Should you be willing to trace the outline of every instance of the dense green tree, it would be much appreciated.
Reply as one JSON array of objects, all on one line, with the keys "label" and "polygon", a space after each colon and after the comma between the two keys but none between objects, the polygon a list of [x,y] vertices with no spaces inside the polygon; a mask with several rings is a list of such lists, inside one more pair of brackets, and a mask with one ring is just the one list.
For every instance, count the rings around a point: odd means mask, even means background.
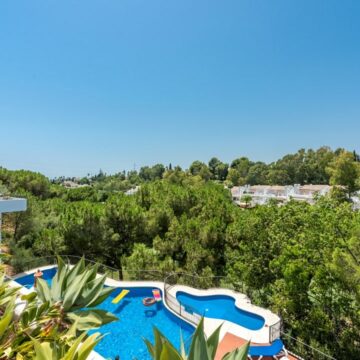
[{"label": "dense green tree", "polygon": [[340,247],[336,247],[332,255],[332,261],[330,265],[331,271],[340,281],[346,289],[348,291],[352,292],[358,301],[360,302],[360,225],[354,228],[352,236],[347,243]]},{"label": "dense green tree", "polygon": [[92,176],[91,180],[94,181],[103,181],[106,177],[106,173],[103,172],[101,168],[98,173],[99,174],[97,174],[93,176]]},{"label": "dense green tree", "polygon": [[289,154],[269,165],[267,178],[267,183],[272,184],[284,185],[301,184],[325,184],[329,183],[329,176],[326,169],[334,158],[336,154],[327,147],[322,147],[315,151],[311,149],[307,150],[301,148],[296,154]]},{"label": "dense green tree", "polygon": [[165,172],[163,176],[165,180],[166,180],[171,183],[176,184],[181,184],[186,179],[187,175],[179,166],[177,166],[173,169],[170,169],[170,168],[166,171]]},{"label": "dense green tree", "polygon": [[355,150],[353,151],[354,161],[359,162],[360,162],[360,156]]},{"label": "dense green tree", "polygon": [[209,161],[208,166],[210,171],[212,175],[212,179],[220,181],[224,181],[226,179],[228,171],[228,164],[225,164],[215,157],[214,157]]},{"label": "dense green tree", "polygon": [[[318,197],[314,205],[292,201],[281,206],[274,202],[249,209],[241,209],[233,205],[230,193],[220,182],[224,179],[221,160],[210,159],[209,166],[195,161],[187,172],[176,166],[166,169],[150,167],[140,176],[136,171],[90,178],[91,187],[75,191],[66,189],[57,183],[52,183],[38,175],[0,169],[0,180],[11,194],[19,194],[28,198],[28,208],[26,212],[4,215],[4,239],[11,242],[13,264],[19,271],[32,256],[43,256],[58,253],[83,254],[87,257],[124,270],[124,275],[131,278],[140,277],[140,270],[156,268],[163,272],[180,271],[209,277],[195,284],[201,287],[220,285],[211,275],[224,276],[223,282],[240,291],[246,292],[255,303],[273,310],[283,318],[285,332],[339,359],[360,359],[359,342],[360,335],[359,290],[359,244],[360,212],[354,211],[347,193],[344,197],[345,186],[350,193],[357,189],[359,163],[353,153],[323,147],[317,150],[300,150],[269,165],[244,158],[236,159],[228,170],[226,184],[258,184],[330,183],[343,185],[334,189],[329,196]],[[291,349],[310,359],[321,359],[295,342],[289,344]],[[127,197],[123,191],[140,184],[139,192]],[[35,181],[32,185],[24,182],[24,178]]]},{"label": "dense green tree", "polygon": [[252,185],[262,185],[267,183],[267,176],[268,168],[266,164],[261,162],[257,162],[250,167],[246,178],[246,183]]},{"label": "dense green tree", "polygon": [[248,175],[248,173],[250,169],[253,164],[247,157],[243,157],[233,160],[230,167],[233,169],[236,169],[239,174],[241,181],[240,179],[240,183],[246,183],[246,179]]},{"label": "dense green tree", "polygon": [[229,187],[243,185],[247,184],[245,179],[241,177],[241,174],[237,169],[233,168],[229,168],[226,180],[228,182],[229,186]]},{"label": "dense green tree", "polygon": [[349,195],[350,195],[360,188],[360,185],[358,181],[360,176],[360,167],[359,163],[355,161],[352,153],[344,151],[342,151],[329,165],[327,169],[330,176],[330,183],[333,185],[341,185],[345,186],[347,190]]},{"label": "dense green tree", "polygon": [[307,172],[305,159],[306,157],[306,152],[304,149],[300,149],[297,153],[284,156],[283,158],[275,163],[275,169],[284,173],[286,173],[288,180],[284,178],[284,180],[278,183],[284,184],[288,184],[288,181],[293,184],[302,184],[306,182]]},{"label": "dense green tree", "polygon": [[80,202],[67,207],[61,219],[61,234],[64,240],[65,247],[70,254],[84,256],[91,259],[96,258],[105,260],[102,250],[104,231],[102,220],[103,211],[101,206],[95,206],[88,202]]},{"label": "dense green tree", "polygon": [[8,196],[10,194],[9,190],[6,186],[6,184],[5,186],[1,180],[0,183],[0,196]]},{"label": "dense green tree", "polygon": [[[291,202],[281,207],[270,205],[258,207],[248,212],[242,212],[233,224],[228,227],[226,258],[227,274],[233,283],[240,283],[250,295],[253,300],[261,305],[270,307],[281,315],[285,323],[285,329],[295,336],[323,351],[342,359],[355,358],[359,355],[355,339],[359,336],[359,314],[356,310],[356,298],[350,284],[346,286],[339,273],[336,277],[332,268],[344,269],[343,276],[348,277],[346,267],[341,265],[341,261],[348,262],[347,269],[353,268],[350,273],[356,273],[357,265],[347,248],[352,248],[355,253],[353,233],[351,229],[359,223],[359,215],[353,212],[350,204],[338,202],[330,198],[320,199],[314,207],[303,203]],[[306,353],[305,358],[317,358],[316,354]],[[341,249],[344,259],[340,261],[337,248]]]},{"label": "dense green tree", "polygon": [[127,179],[130,183],[131,184],[137,184],[141,183],[141,180],[136,170],[132,170],[127,173]]},{"label": "dense green tree", "polygon": [[38,197],[45,198],[49,196],[50,188],[50,181],[42,174],[24,170],[10,171],[6,169],[0,167],[0,180],[2,184],[6,186],[8,190],[12,194],[16,194],[20,192],[28,192]]},{"label": "dense green tree", "polygon": [[161,164],[157,164],[152,167],[146,166],[141,168],[139,172],[139,176],[142,180],[147,181],[151,181],[161,179],[165,171],[165,167]]},{"label": "dense green tree", "polygon": [[104,245],[102,248],[102,252],[107,258],[109,264],[122,270],[122,264],[121,260],[123,256],[127,256],[131,254],[135,242],[143,242],[147,243],[146,228],[146,220],[144,210],[141,206],[137,205],[134,197],[122,195],[120,196],[113,197],[106,203],[104,219],[105,232],[104,237]]},{"label": "dense green tree", "polygon": [[71,202],[74,201],[83,201],[85,200],[90,201],[94,201],[103,200],[103,197],[101,197],[101,192],[97,191],[92,187],[88,186],[84,186],[86,187],[81,187],[72,189],[68,189],[64,195],[65,199],[66,200]]},{"label": "dense green tree", "polygon": [[326,169],[331,162],[335,156],[334,152],[328,147],[322,147],[315,151],[311,149],[307,150],[306,163],[307,168],[306,173],[307,174],[306,183],[313,184],[329,184],[329,176]]},{"label": "dense green tree", "polygon": [[134,248],[130,256],[126,257],[123,261],[126,271],[128,278],[136,280],[163,280],[166,274],[171,272],[175,270],[176,266],[174,262],[171,257],[166,257],[162,260],[158,251],[151,247],[148,247],[144,244],[140,243],[134,245]]},{"label": "dense green tree", "polygon": [[164,165],[160,164],[157,164],[152,167],[152,173],[153,175],[152,180],[157,180],[162,178],[165,171],[165,169]]},{"label": "dense green tree", "polygon": [[212,175],[208,167],[205,163],[199,161],[195,161],[190,165],[189,170],[189,171],[192,175],[197,176],[199,176],[206,181],[210,179]]},{"label": "dense green tree", "polygon": [[274,167],[270,167],[270,168],[267,174],[267,183],[271,185],[283,185],[294,184],[294,183],[290,178],[288,174],[285,170],[278,169]]}]

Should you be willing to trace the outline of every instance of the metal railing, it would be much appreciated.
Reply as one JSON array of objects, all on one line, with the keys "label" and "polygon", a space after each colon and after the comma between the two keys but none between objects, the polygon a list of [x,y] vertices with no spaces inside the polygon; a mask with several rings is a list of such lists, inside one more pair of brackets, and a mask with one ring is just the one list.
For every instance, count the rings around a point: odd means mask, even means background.
[{"label": "metal railing", "polygon": [[307,344],[298,338],[293,337],[289,334],[281,331],[282,338],[287,348],[290,348],[297,353],[295,355],[292,351],[288,351],[289,353],[298,359],[303,360],[307,359],[316,360],[337,360],[336,358],[319,350],[308,344]]},{"label": "metal railing", "polygon": [[[173,296],[170,293],[171,288],[175,285],[182,285],[189,286],[193,288],[203,289],[216,288],[214,287],[232,290],[242,292],[244,295],[244,285],[241,283],[234,284],[228,282],[226,277],[216,276],[203,277],[186,273],[172,273],[164,279],[164,284],[165,300],[167,301],[167,305],[174,311],[181,316],[187,319],[194,324],[197,325],[201,318],[205,314],[200,314],[194,309],[187,305],[180,302]],[[269,327],[269,343],[271,343],[278,338],[280,338],[282,327],[282,322],[281,319],[277,322]]]},{"label": "metal railing", "polygon": [[[200,289],[219,288],[227,289],[237,291],[245,294],[245,287],[243,283],[229,283],[226,277],[216,276],[203,277],[187,273],[169,273],[158,270],[136,270],[123,268],[122,270],[88,259],[84,259],[86,264],[98,265],[98,273],[103,274],[112,279],[120,281],[158,281],[164,283],[164,300],[167,306],[175,313],[195,326],[199,324],[203,314],[199,314],[195,309],[188,305],[182,303],[174,296],[169,291],[176,285],[182,285]],[[282,320],[269,327],[269,343],[283,336],[287,347],[295,348],[297,353],[306,359],[310,358],[316,360],[336,360],[335,358],[283,332],[282,325]],[[31,270],[35,268],[44,266],[57,265],[57,256],[46,256],[44,257],[36,258],[22,264],[22,271]],[[70,265],[75,265],[82,257],[74,255],[60,255],[65,262]],[[298,359],[303,359],[296,355]]]},{"label": "metal railing", "polygon": [[170,293],[171,288],[176,285],[183,285],[195,287],[200,288],[208,288],[207,284],[210,278],[202,278],[194,275],[183,273],[170,273],[164,280],[164,298],[167,306],[173,311],[181,317],[185,319],[194,325],[197,326],[202,318],[202,314],[199,314],[195,309],[190,306],[186,304],[182,304],[177,298]]},{"label": "metal railing", "polygon": [[172,296],[169,292],[165,291],[164,295],[164,299],[168,307],[177,314],[194,325],[197,326],[202,318],[200,314],[196,313],[196,311],[192,308],[186,305],[184,305],[175,298],[177,297]]},{"label": "metal railing", "polygon": [[[98,274],[106,274],[106,276],[114,280],[121,281],[159,281],[164,282],[164,298],[167,306],[177,314],[195,325],[199,323],[201,319],[201,315],[196,313],[196,311],[188,306],[180,303],[176,298],[169,293],[169,279],[180,274],[174,273],[170,274],[159,270],[130,270],[125,268],[120,270],[98,262],[84,258],[86,265],[90,264],[98,266]],[[57,256],[46,256],[42,257],[36,258],[22,264],[22,271],[26,271],[45,266],[57,265]],[[63,254],[59,256],[69,265],[75,265],[82,257],[75,255],[69,255]],[[181,274],[184,276],[192,276],[188,274]],[[197,281],[198,286],[201,284]],[[205,285],[202,281],[201,285]],[[193,276],[194,278],[201,278]]]},{"label": "metal railing", "polygon": [[243,293],[245,288],[243,283],[237,282],[238,283],[229,282],[227,278],[223,276],[200,276],[188,273],[180,272],[174,272],[167,275],[164,279],[164,283],[168,286],[178,285],[182,285],[204,290],[212,288],[219,288],[231,290]]},{"label": "metal railing", "polygon": [[[177,314],[194,325],[196,326],[200,321],[203,315],[187,304],[182,303],[174,296],[170,293],[170,289],[175,285],[182,285],[200,289],[218,288],[227,289],[244,293],[244,285],[241,283],[229,283],[226,277],[220,276],[210,276],[206,277],[185,273],[168,273],[158,270],[136,270],[124,268],[120,270],[89,259],[84,259],[86,265],[90,264],[98,266],[98,274],[104,274],[109,278],[119,281],[159,281],[164,283],[164,299],[168,307]],[[44,257],[36,258],[22,264],[22,270],[25,271],[44,266],[57,265],[57,256],[46,256]],[[269,343],[280,337],[282,322],[279,322],[269,327]],[[75,255],[63,254],[59,256],[69,265],[75,265],[82,257]]]},{"label": "metal railing", "polygon": [[269,343],[271,343],[277,339],[280,338],[282,329],[282,323],[281,318],[278,322],[270,326],[269,327]]},{"label": "metal railing", "polygon": [[[170,289],[175,285],[184,285],[199,289],[220,288],[238,291],[244,293],[244,285],[241,283],[229,283],[226,277],[218,276],[212,276],[204,277],[186,273],[168,273],[158,270],[136,270],[123,268],[122,270],[88,259],[84,259],[86,264],[90,264],[98,266],[98,274],[104,274],[109,278],[119,281],[159,281],[164,283],[164,299],[168,307],[177,314],[196,326],[199,323],[201,318],[204,314],[199,314],[195,309],[188,305],[182,303],[172,295],[170,293]],[[53,265],[57,264],[57,256],[43,256],[45,257],[36,258],[22,264],[22,271],[30,270],[39,267]],[[281,321],[269,327],[269,343],[280,337],[281,327]],[[63,254],[60,257],[69,265],[75,265],[81,258],[80,256]]]},{"label": "metal railing", "polygon": [[201,319],[204,314],[200,314],[197,310],[187,304],[183,303],[170,293],[171,288],[176,285],[182,285],[200,289],[219,288],[234,290],[239,287],[227,282],[227,278],[220,276],[213,276],[203,277],[187,273],[170,273],[164,280],[164,286],[165,300],[168,307],[176,313],[194,325],[198,325]]},{"label": "metal railing", "polygon": [[[167,274],[159,270],[136,270],[123,268],[121,270],[95,261],[84,258],[86,266],[89,264],[98,266],[98,274],[106,274],[107,277],[118,281],[159,281],[163,282]],[[42,257],[36,258],[22,264],[21,269],[23,271],[27,271],[39,267],[46,266],[57,265],[57,256],[46,256]],[[63,254],[59,256],[69,265],[74,265],[83,257],[75,255],[69,255]]]}]

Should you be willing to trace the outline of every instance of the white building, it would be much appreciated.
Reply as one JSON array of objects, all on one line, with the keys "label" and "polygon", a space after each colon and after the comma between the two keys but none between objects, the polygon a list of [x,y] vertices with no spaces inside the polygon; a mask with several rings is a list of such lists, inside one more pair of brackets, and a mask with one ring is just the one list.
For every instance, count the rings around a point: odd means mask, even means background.
[{"label": "white building", "polygon": [[0,245],[1,243],[1,233],[2,217],[2,213],[7,213],[21,211],[25,211],[27,207],[27,200],[23,198],[17,198],[6,196],[1,196],[0,194]]},{"label": "white building", "polygon": [[62,186],[66,187],[64,188],[74,189],[78,188],[90,186],[87,184],[80,184],[74,181],[68,180],[66,180],[62,182]]},{"label": "white building", "polygon": [[251,186],[249,185],[234,187],[231,190],[232,197],[235,203],[241,206],[243,204],[242,197],[245,195],[250,195],[252,199],[252,205],[260,204],[264,204],[271,199],[277,200],[278,202],[283,203],[291,200],[292,199],[299,201],[305,201],[313,205],[316,194],[321,195],[325,195],[330,191],[332,187],[328,185],[304,185],[294,184],[296,185],[283,186],[257,185]]},{"label": "white building", "polygon": [[140,190],[140,186],[136,186],[135,188],[132,188],[126,191],[125,194],[126,195],[130,196],[135,194]]},{"label": "white building", "polygon": [[353,202],[353,206],[354,210],[360,210],[360,191],[356,192],[351,198],[352,202]]}]

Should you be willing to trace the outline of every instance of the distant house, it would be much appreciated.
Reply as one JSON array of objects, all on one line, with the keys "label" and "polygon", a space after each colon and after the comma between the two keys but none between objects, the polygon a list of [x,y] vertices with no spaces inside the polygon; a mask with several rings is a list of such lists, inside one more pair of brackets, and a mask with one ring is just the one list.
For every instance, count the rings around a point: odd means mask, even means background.
[{"label": "distant house", "polygon": [[235,187],[231,188],[231,192],[233,200],[235,203],[241,206],[243,202],[242,199],[244,195],[250,195],[252,198],[252,205],[260,204],[264,204],[271,199],[277,200],[278,202],[283,203],[293,199],[299,201],[305,201],[311,204],[314,204],[316,194],[323,195],[327,194],[331,189],[332,187],[328,185],[302,185],[297,184],[293,185],[287,186],[272,185],[274,186],[266,185],[256,185],[252,186],[248,185]]},{"label": "distant house", "polygon": [[353,203],[353,208],[356,210],[360,210],[360,191],[359,191],[351,197],[351,199]]},{"label": "distant house", "polygon": [[132,188],[126,191],[125,194],[126,195],[133,195],[137,193],[140,189],[140,186],[136,186],[135,188]]},{"label": "distant house", "polygon": [[78,188],[90,186],[87,184],[80,184],[74,181],[68,180],[66,180],[62,182],[62,186],[67,187],[65,188],[73,189]]}]

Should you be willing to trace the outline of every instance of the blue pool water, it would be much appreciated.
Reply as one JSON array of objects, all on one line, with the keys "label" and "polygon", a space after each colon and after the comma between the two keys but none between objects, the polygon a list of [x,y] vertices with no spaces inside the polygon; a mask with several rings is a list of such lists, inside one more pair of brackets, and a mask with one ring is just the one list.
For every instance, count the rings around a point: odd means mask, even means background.
[{"label": "blue pool water", "polygon": [[[16,279],[16,282],[29,289],[29,288],[33,287],[34,283],[34,274],[32,273],[27,275],[26,275]],[[51,281],[55,274],[56,274],[57,269],[55,266],[54,268],[48,269],[43,271],[43,275],[42,278],[47,281],[48,284],[51,285]]]},{"label": "blue pool water", "polygon": [[242,310],[235,306],[235,299],[229,296],[223,295],[201,296],[196,296],[183,292],[177,292],[176,296],[178,301],[187,308],[188,311],[193,311],[206,317],[227,320],[251,330],[258,330],[262,328],[265,322],[264,318],[256,314]]},{"label": "blue pool water", "polygon": [[[168,311],[161,302],[149,307],[145,307],[142,303],[143,297],[153,297],[152,292],[153,288],[127,288],[131,291],[117,304],[112,304],[112,301],[124,288],[118,288],[101,304],[97,308],[109,311],[115,314],[120,320],[107,325],[91,332],[99,332],[103,334],[107,334],[101,342],[96,346],[95,350],[105,358],[114,359],[116,355],[119,355],[121,360],[150,360],[146,346],[142,338],[146,338],[153,342],[153,326],[155,326],[168,337],[173,344],[179,348],[180,342],[180,331],[186,341],[194,333],[194,328]],[[34,279],[33,274],[31,274],[15,280],[20,284],[28,288],[33,286]],[[52,277],[56,274],[56,269],[45,270],[43,276],[50,284]]]},{"label": "blue pool water", "polygon": [[150,359],[147,349],[142,338],[150,339],[153,343],[153,335],[152,330],[153,326],[158,327],[161,332],[165,334],[178,349],[180,345],[180,329],[184,339],[188,339],[194,331],[192,327],[171,313],[164,307],[162,301],[150,307],[145,307],[142,303],[143,297],[152,297],[152,288],[128,288],[130,292],[119,304],[115,305],[111,303],[114,297],[119,294],[122,289],[117,289],[114,294],[97,307],[113,312],[119,319],[119,321],[104,326],[100,329],[102,333],[109,333],[110,335],[105,337],[98,345],[96,349],[102,356],[114,358],[118,354],[121,360],[144,359]]}]

